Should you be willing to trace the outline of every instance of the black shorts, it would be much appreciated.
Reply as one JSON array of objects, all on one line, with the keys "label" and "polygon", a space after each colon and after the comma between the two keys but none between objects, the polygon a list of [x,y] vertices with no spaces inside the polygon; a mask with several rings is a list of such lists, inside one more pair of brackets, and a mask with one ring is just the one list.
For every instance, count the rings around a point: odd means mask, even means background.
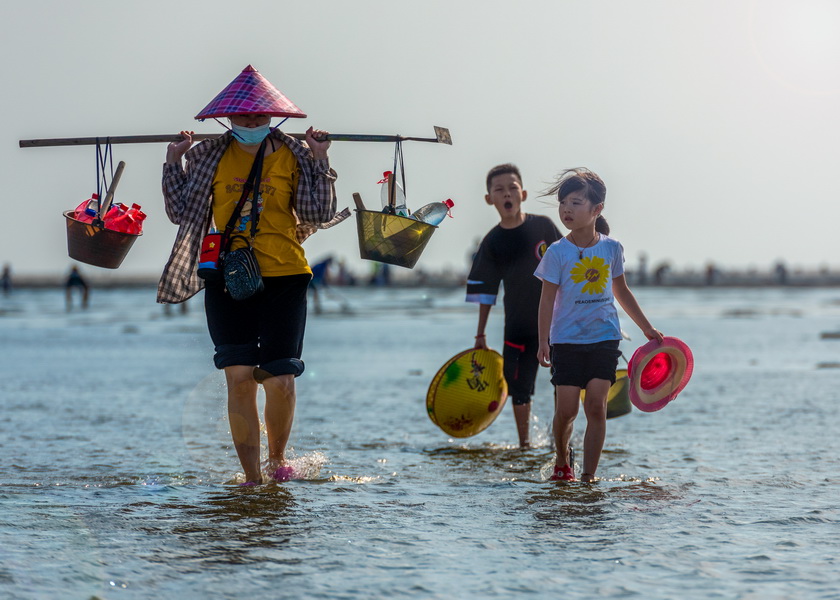
[{"label": "black shorts", "polygon": [[609,380],[611,384],[615,383],[615,373],[621,353],[619,349],[619,340],[609,340],[590,344],[555,344],[551,345],[552,384],[556,386],[574,386],[585,389],[587,384],[593,379]]},{"label": "black shorts", "polygon": [[503,367],[504,376],[508,386],[508,392],[514,405],[525,405],[531,403],[531,397],[534,393],[536,377],[539,369],[537,354],[539,346],[539,342],[537,338],[519,343],[505,340],[503,349],[504,369]]},{"label": "black shorts", "polygon": [[301,359],[307,312],[307,290],[311,276],[306,274],[263,278],[265,289],[247,300],[234,300],[224,289],[224,283],[207,282],[205,293],[205,309],[210,335],[215,347],[214,364],[219,369],[234,365],[257,366],[272,375],[294,374],[297,378],[303,371],[304,365]]}]

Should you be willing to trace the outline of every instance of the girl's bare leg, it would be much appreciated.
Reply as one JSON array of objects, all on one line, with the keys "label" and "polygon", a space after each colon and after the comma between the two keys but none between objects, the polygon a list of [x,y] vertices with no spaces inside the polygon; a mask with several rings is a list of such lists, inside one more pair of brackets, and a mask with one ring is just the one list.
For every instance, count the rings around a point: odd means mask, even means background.
[{"label": "girl's bare leg", "polygon": [[608,380],[598,379],[591,379],[587,385],[584,406],[584,410],[587,420],[587,425],[584,437],[584,449],[583,472],[581,476],[582,481],[591,482],[594,478],[599,462],[606,434],[606,424],[607,398],[611,384]]},{"label": "girl's bare leg", "polygon": [[555,386],[555,411],[553,423],[553,430],[555,442],[556,462],[558,466],[569,464],[568,448],[573,430],[573,424],[578,412],[578,406],[580,402],[580,389],[575,386]]}]

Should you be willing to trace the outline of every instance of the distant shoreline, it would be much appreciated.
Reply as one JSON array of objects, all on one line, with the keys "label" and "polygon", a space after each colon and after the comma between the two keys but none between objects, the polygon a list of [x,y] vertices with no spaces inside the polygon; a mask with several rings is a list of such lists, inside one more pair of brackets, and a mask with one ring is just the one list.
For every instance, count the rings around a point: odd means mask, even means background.
[{"label": "distant shoreline", "polygon": [[[688,270],[683,272],[673,271],[664,276],[657,283],[650,275],[641,282],[637,272],[627,271],[628,283],[634,288],[695,288],[699,289],[722,288],[825,288],[840,287],[840,272],[830,271],[794,271],[781,277],[776,272],[746,271],[718,271],[711,279],[706,273]],[[412,287],[455,288],[465,286],[466,273],[443,272],[437,273],[417,269],[413,270],[393,268],[388,286],[400,288]],[[104,273],[82,265],[82,274],[93,288],[104,289],[156,288],[160,275],[124,275],[116,273]],[[13,289],[39,289],[64,288],[67,274],[13,274],[11,278]],[[357,276],[354,287],[365,287],[373,284],[366,278]],[[344,287],[341,283],[331,280],[330,285],[337,287]]]}]

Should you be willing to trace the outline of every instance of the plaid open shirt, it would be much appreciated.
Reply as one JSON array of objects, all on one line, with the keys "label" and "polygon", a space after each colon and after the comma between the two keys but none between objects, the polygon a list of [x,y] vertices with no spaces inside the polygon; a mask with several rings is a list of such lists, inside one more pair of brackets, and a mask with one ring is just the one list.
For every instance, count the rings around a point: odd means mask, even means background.
[{"label": "plaid open shirt", "polygon": [[[218,138],[201,142],[185,154],[186,170],[179,164],[164,163],[162,185],[167,217],[179,227],[170,257],[165,267],[158,286],[157,303],[178,303],[186,300],[204,288],[203,280],[197,276],[197,265],[203,238],[207,232],[212,193],[212,182],[219,163],[232,138],[232,134],[228,132]],[[328,228],[347,218],[350,214],[347,208],[337,215],[334,183],[338,175],[329,165],[328,159],[314,160],[310,149],[302,142],[275,129],[271,136],[288,146],[296,158],[300,167],[300,177],[293,204],[298,220],[298,238],[301,242],[318,228]]]}]

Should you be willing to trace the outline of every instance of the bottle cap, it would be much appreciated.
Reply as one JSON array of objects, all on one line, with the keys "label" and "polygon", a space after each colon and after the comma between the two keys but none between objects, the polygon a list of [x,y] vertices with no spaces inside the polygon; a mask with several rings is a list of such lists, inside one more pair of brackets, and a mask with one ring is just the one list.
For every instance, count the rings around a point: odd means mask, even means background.
[{"label": "bottle cap", "polygon": [[84,211],[86,215],[95,217],[97,213],[96,214],[96,210],[91,208],[88,208]]},{"label": "bottle cap", "polygon": [[450,199],[448,199],[443,202],[448,208],[452,208],[454,206],[454,202]]}]

